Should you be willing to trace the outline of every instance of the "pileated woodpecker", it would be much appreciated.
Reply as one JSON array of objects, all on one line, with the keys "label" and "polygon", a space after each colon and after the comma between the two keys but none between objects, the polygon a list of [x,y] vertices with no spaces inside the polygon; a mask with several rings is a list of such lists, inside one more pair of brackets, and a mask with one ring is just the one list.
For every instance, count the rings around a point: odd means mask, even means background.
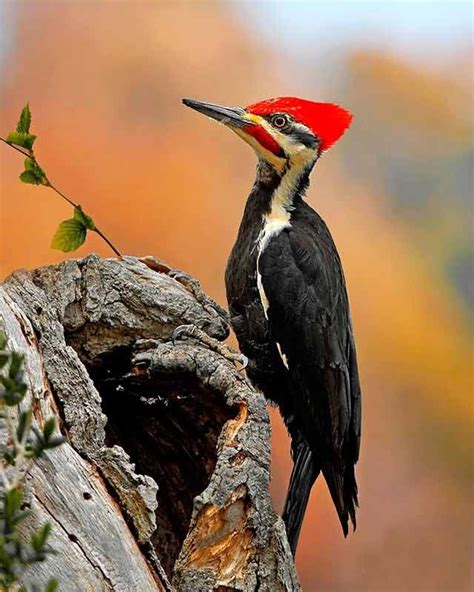
[{"label": "pileated woodpecker", "polygon": [[337,105],[290,98],[276,98],[253,104],[245,108],[230,108],[184,98],[184,104],[209,117],[223,123],[254,148],[258,156],[257,177],[246,204],[237,239],[229,258],[225,278],[231,322],[243,354],[248,357],[248,376],[270,401],[277,403],[291,437],[294,464],[283,514],[291,550],[295,553],[302,522],[313,483],[321,472],[325,478],[346,537],[349,518],[356,527],[357,487],[354,468],[359,456],[361,413],[361,398],[354,340],[344,277],[340,259],[331,235],[324,221],[303,199],[311,170],[323,152],[338,140],[350,124],[353,115]]}]

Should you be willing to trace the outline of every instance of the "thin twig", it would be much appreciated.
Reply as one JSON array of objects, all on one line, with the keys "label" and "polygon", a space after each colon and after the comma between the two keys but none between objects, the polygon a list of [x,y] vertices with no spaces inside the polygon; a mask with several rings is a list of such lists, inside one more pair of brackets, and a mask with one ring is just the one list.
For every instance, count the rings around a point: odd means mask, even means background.
[{"label": "thin twig", "polygon": [[96,227],[95,227],[94,231],[105,241],[118,257],[122,257],[121,253],[118,250],[108,238]]},{"label": "thin twig", "polygon": [[50,188],[54,191],[62,198],[75,208],[81,209],[82,211],[82,207],[74,202],[69,198],[65,195],[51,183],[47,177],[46,176],[47,186]]},{"label": "thin twig", "polygon": [[[51,188],[55,192],[64,200],[73,207],[82,211],[82,206],[76,203],[68,197],[55,186],[50,181],[43,170],[45,182],[44,186]],[[33,151],[28,152],[6,140],[6,139],[0,136],[0,140],[15,150],[33,161],[36,165],[42,169],[35,157]],[[118,257],[122,257],[121,253],[99,228],[95,227],[92,231],[96,232],[106,243]]]},{"label": "thin twig", "polygon": [[23,150],[17,146],[7,141],[5,138],[1,137],[0,136],[0,140],[15,150],[27,157],[33,159],[31,156],[31,154]]}]

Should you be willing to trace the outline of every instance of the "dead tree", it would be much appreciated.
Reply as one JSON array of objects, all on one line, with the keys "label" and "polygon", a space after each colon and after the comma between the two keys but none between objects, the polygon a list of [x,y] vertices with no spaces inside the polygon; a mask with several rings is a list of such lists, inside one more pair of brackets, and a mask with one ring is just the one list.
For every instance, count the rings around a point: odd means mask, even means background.
[{"label": "dead tree", "polygon": [[[222,342],[228,335],[227,314],[200,290],[198,282],[155,259],[104,259],[92,256],[30,271],[16,271],[0,285],[0,322],[7,335],[9,347],[25,352],[27,379],[36,422],[41,425],[47,416],[56,415],[68,442],[34,465],[27,478],[27,500],[32,509],[31,529],[48,520],[53,526],[52,544],[59,553],[30,570],[27,581],[45,583],[51,575],[59,579],[61,591],[187,591],[292,591],[300,589],[282,521],[272,508],[269,492],[270,460],[270,426],[263,395],[251,387]],[[173,339],[176,328],[186,324],[201,330],[182,334]]]}]

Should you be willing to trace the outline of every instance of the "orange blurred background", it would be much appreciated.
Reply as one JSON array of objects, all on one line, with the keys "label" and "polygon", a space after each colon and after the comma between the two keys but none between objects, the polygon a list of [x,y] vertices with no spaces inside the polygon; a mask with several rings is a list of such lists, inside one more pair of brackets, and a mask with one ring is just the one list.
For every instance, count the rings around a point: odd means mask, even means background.
[{"label": "orange blurred background", "polygon": [[[98,2],[0,2],[0,131],[3,136],[13,129],[23,104],[30,101],[38,160],[56,185],[81,204],[124,254],[153,254],[198,277],[209,294],[224,304],[223,271],[254,176],[255,156],[231,133],[180,105],[183,96],[240,106],[282,94],[338,102],[356,114],[352,130],[316,165],[307,199],[326,219],[340,251],[346,273],[357,340],[364,399],[362,451],[358,471],[361,505],[358,531],[344,540],[324,483],[319,482],[312,495],[296,562],[305,591],[444,592],[472,590],[472,440],[473,385],[472,344],[472,225],[470,164],[472,157],[472,9],[469,2],[334,2],[332,7],[313,2]],[[31,268],[67,258],[49,246],[58,222],[71,216],[71,209],[47,188],[19,184],[22,157],[0,145],[0,271],[2,277],[19,267]],[[287,437],[277,412],[273,410],[273,491],[276,508],[281,509],[290,467]],[[74,255],[112,255],[98,237],[92,235]]]}]

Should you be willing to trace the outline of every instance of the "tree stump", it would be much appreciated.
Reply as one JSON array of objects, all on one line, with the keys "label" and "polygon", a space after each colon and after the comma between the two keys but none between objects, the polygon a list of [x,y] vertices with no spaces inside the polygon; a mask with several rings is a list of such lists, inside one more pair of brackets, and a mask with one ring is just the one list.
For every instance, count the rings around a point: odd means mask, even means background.
[{"label": "tree stump", "polygon": [[[157,591],[289,591],[300,590],[283,523],[273,509],[269,494],[270,460],[270,426],[263,395],[254,389],[226,354],[223,343],[229,332],[226,313],[201,291],[197,281],[152,258],[102,259],[92,256],[30,271],[16,271],[0,285],[0,322],[8,338],[8,347],[25,353],[26,376],[35,419],[40,426],[48,416],[55,415],[68,442],[35,464],[27,477],[27,502],[33,510],[29,528],[50,520],[53,527],[51,542],[58,553],[28,570],[26,583],[45,583],[52,575],[60,581],[60,591]],[[209,336],[205,340],[190,338],[173,340],[173,332],[179,325],[195,325]]]}]

